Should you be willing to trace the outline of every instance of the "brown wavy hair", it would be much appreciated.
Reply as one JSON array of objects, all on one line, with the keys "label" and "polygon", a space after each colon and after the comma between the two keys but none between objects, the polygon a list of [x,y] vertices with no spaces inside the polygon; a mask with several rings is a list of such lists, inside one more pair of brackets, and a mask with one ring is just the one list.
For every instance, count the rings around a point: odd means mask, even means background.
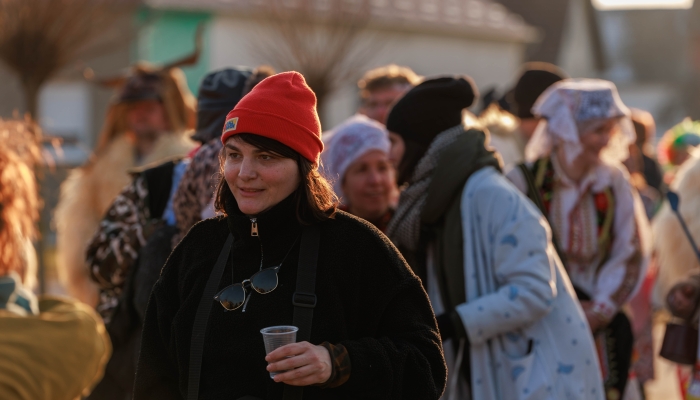
[{"label": "brown wavy hair", "polygon": [[37,184],[33,169],[40,158],[40,154],[35,132],[36,128],[24,121],[0,119],[0,275],[6,275],[11,272],[17,272],[24,280],[26,272],[27,262],[25,251],[26,239],[35,239],[37,234],[35,224],[39,217],[39,208],[40,204],[37,192]]},{"label": "brown wavy hair", "polygon": [[[295,200],[297,220],[303,225],[307,225],[333,218],[337,210],[339,201],[330,184],[318,171],[317,165],[309,161],[294,150],[278,141],[254,134],[244,133],[233,137],[264,151],[270,152],[295,161],[301,178],[301,183],[293,195]],[[220,178],[217,187],[215,205],[216,211],[226,214],[225,203],[233,199],[233,195],[224,176],[225,152],[225,146],[221,151],[219,156],[220,162]]]}]

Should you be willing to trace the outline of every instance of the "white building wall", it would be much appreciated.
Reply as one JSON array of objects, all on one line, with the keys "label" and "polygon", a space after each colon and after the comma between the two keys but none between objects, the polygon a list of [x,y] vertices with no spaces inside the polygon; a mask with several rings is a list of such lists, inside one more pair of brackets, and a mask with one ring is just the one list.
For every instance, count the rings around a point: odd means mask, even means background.
[{"label": "white building wall", "polygon": [[50,152],[54,161],[59,165],[76,166],[83,164],[88,158],[93,139],[92,131],[93,102],[88,81],[56,80],[46,84],[42,89],[39,96],[38,113],[40,117],[39,123],[45,134],[62,138],[63,142],[58,153],[52,146]]},{"label": "white building wall", "polygon": [[[426,76],[445,74],[465,74],[471,76],[481,89],[492,86],[506,87],[513,79],[522,62],[524,54],[524,44],[480,39],[472,39],[446,35],[380,31],[372,29],[361,36],[362,43],[375,46],[379,40],[381,48],[368,63],[365,69],[371,68],[391,63],[408,66],[419,74]],[[254,66],[270,62],[263,59],[250,43],[255,43],[254,36],[267,34],[255,21],[228,16],[219,16],[213,19],[211,27],[211,55],[210,64],[213,69],[236,65]],[[363,71],[359,71],[358,76],[350,81],[327,100],[326,115],[321,115],[324,129],[329,129],[354,113],[358,105],[356,83]]]}]

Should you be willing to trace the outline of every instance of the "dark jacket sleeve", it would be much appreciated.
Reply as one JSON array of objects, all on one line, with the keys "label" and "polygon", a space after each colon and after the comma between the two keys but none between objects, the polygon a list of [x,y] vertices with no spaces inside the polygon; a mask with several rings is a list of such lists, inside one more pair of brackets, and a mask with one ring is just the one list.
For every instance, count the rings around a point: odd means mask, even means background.
[{"label": "dark jacket sleeve", "polygon": [[418,279],[413,277],[400,284],[384,312],[379,334],[375,337],[340,342],[347,348],[351,360],[352,372],[349,379],[341,388],[354,398],[371,399],[399,399],[412,398],[429,400],[439,398],[444,390],[447,372],[443,356],[441,343],[430,303]]},{"label": "dark jacket sleeve", "polygon": [[137,369],[134,390],[134,400],[161,399],[182,399],[179,389],[177,360],[173,359],[169,351],[171,339],[171,325],[179,306],[179,299],[177,295],[177,272],[173,260],[177,260],[182,256],[180,248],[176,248],[164,267],[161,277],[153,288],[149,302],[143,327],[141,349]]},{"label": "dark jacket sleeve", "polygon": [[[437,400],[444,390],[447,372],[437,325],[430,302],[419,278],[412,272],[399,252],[387,237],[364,221],[358,221],[362,226],[350,224],[343,226],[339,233],[322,236],[324,245],[319,255],[319,263],[324,259],[334,259],[339,269],[353,272],[349,275],[342,274],[344,281],[338,286],[342,289],[339,295],[349,301],[346,305],[345,323],[354,327],[350,338],[339,341],[347,350],[350,358],[351,372],[348,381],[334,390],[342,391],[348,398],[367,399],[408,399]],[[337,217],[342,224],[346,218],[344,214]]]}]

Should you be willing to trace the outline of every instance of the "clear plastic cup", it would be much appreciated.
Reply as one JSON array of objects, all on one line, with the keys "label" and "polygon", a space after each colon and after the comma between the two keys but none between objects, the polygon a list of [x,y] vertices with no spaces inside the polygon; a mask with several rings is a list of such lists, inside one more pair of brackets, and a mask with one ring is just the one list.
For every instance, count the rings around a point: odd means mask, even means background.
[{"label": "clear plastic cup", "polygon": [[[296,342],[296,336],[298,328],[294,326],[274,326],[265,328],[260,331],[262,333],[266,352],[268,354],[282,346]],[[269,372],[271,379],[278,374],[287,371],[280,371],[276,372]]]}]

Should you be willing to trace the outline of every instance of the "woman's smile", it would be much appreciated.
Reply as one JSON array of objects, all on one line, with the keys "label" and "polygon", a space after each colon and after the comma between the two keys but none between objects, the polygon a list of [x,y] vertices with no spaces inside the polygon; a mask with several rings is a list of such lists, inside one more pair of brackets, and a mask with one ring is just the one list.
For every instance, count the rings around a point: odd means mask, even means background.
[{"label": "woman's smile", "polygon": [[244,187],[237,187],[238,191],[239,191],[241,196],[252,197],[256,196],[260,194],[265,190],[263,189],[259,189]]},{"label": "woman's smile", "polygon": [[296,161],[269,151],[264,151],[241,140],[236,136],[232,136],[226,141],[225,150],[224,176],[238,204],[240,210],[246,215],[256,215],[274,206],[296,190],[301,179]]}]

